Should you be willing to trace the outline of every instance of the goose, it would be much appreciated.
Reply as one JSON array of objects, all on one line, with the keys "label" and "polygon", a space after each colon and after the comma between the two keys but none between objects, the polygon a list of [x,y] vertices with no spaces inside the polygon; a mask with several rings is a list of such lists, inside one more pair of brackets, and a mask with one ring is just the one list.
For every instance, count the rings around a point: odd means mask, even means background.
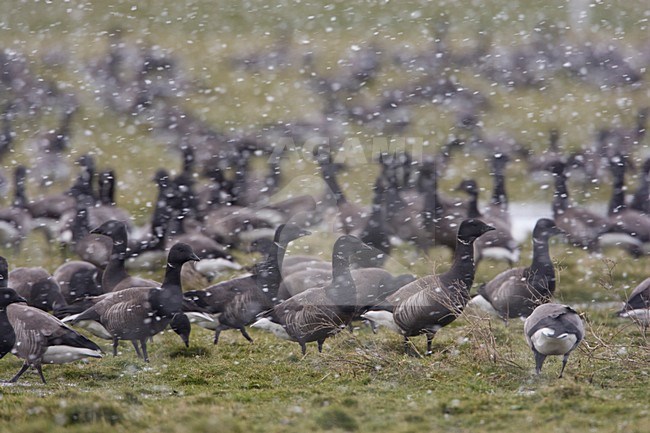
[{"label": "goose", "polygon": [[161,285],[155,281],[131,276],[128,273],[125,266],[127,255],[127,247],[128,243],[126,226],[123,222],[115,220],[110,220],[91,230],[90,234],[103,235],[109,237],[112,241],[112,248],[110,257],[102,276],[102,290],[107,293],[124,289],[141,286],[151,287]]},{"label": "goose", "polygon": [[354,203],[348,201],[336,178],[336,174],[341,169],[342,165],[332,162],[331,155],[317,157],[321,171],[321,175],[327,187],[326,197],[330,195],[334,201],[336,209],[337,220],[334,228],[342,230],[344,234],[357,233],[365,227],[369,214],[368,210]]},{"label": "goose", "polygon": [[[40,267],[19,267],[12,270],[8,276],[8,284],[20,295],[26,299],[28,305],[45,311],[51,311],[64,307],[67,303],[56,281],[48,271]],[[1,262],[5,259],[0,259]]]},{"label": "goose", "polygon": [[357,238],[351,235],[343,235],[337,239],[334,245],[332,256],[332,283],[323,287],[314,287],[284,301],[262,314],[252,326],[261,329],[269,331],[282,338],[297,342],[300,345],[303,357],[306,353],[306,343],[316,341],[320,353],[325,339],[339,332],[348,325],[357,310],[357,294],[355,284],[350,272],[350,256],[362,252],[371,252],[372,248],[367,246]]},{"label": "goose", "polygon": [[101,349],[95,343],[70,328],[53,316],[36,308],[26,305],[25,299],[19,296],[12,288],[0,288],[0,327],[3,331],[0,343],[0,359],[13,340],[14,342],[10,352],[25,361],[18,373],[8,382],[13,383],[17,381],[28,368],[32,367],[36,369],[43,383],[47,383],[42,371],[42,364],[52,363],[57,364],[70,362],[89,357],[102,358]]},{"label": "goose", "polygon": [[607,219],[585,208],[573,205],[569,203],[569,196],[566,184],[565,163],[561,161],[555,161],[548,166],[548,170],[553,174],[555,181],[555,190],[552,203],[553,214],[553,218],[557,226],[564,231],[570,243],[575,246],[585,249],[591,252],[599,250],[599,237],[610,230],[611,225]]},{"label": "goose", "polygon": [[6,247],[13,247],[14,251],[18,252],[22,242],[27,236],[32,228],[32,219],[27,207],[27,202],[25,198],[24,187],[26,176],[26,167],[18,165],[14,170],[14,197],[11,206],[6,208],[0,208],[0,243]]},{"label": "goose", "polygon": [[556,277],[549,251],[549,240],[552,236],[564,233],[551,219],[543,218],[537,221],[533,231],[532,239],[533,247],[533,256],[531,266],[509,269],[499,274],[489,282],[480,286],[477,295],[470,300],[470,305],[476,305],[488,311],[497,315],[506,321],[510,318],[529,316],[538,305],[550,301],[554,293],[556,285]]},{"label": "goose", "polygon": [[76,301],[91,296],[98,296],[104,293],[101,287],[101,282],[102,270],[92,263],[86,261],[76,260],[72,260],[64,263],[54,270],[52,275],[54,280],[59,286],[61,293],[68,304],[74,303]]},{"label": "goose", "polygon": [[404,286],[386,299],[386,305],[384,310],[366,312],[361,317],[377,324],[386,326],[390,329],[403,335],[405,340],[405,349],[408,354],[411,348],[409,338],[416,335],[425,334],[427,339],[427,354],[432,354],[432,339],[439,330],[455,320],[469,300],[469,292],[473,283],[475,271],[473,244],[481,235],[495,229],[477,219],[466,219],[461,223],[457,233],[457,242],[451,267],[447,272],[437,275],[431,275],[420,278]]},{"label": "goose", "polygon": [[643,326],[644,332],[650,325],[650,278],[648,278],[643,281],[633,290],[622,309],[616,314],[620,317],[633,319]]},{"label": "goose", "polygon": [[185,298],[192,300],[212,314],[214,322],[199,320],[196,324],[215,331],[214,344],[218,343],[221,331],[229,329],[237,329],[249,342],[253,341],[246,331],[245,327],[254,321],[258,314],[272,307],[277,297],[278,289],[282,276],[280,270],[287,245],[294,240],[311,233],[303,229],[297,224],[290,223],[278,226],[274,239],[274,246],[264,262],[255,265],[252,275],[237,278],[219,283],[202,290],[189,291],[184,294]]},{"label": "goose", "polygon": [[612,173],[613,183],[612,196],[609,203],[608,213],[610,222],[613,227],[613,231],[619,232],[629,236],[630,240],[624,245],[630,254],[636,257],[646,254],[650,251],[650,216],[627,206],[625,194],[625,170],[628,163],[622,155],[617,155],[610,159],[610,169]]},{"label": "goose", "polygon": [[536,366],[536,374],[540,374],[546,357],[552,355],[563,355],[562,364],[559,376],[561,378],[570,354],[580,343],[584,336],[584,324],[578,313],[569,306],[555,303],[547,303],[538,306],[526,320],[524,324],[524,333],[527,342],[534,354]]},{"label": "goose", "polygon": [[386,218],[386,212],[383,204],[384,194],[386,187],[384,178],[380,175],[375,182],[374,193],[370,215],[365,226],[359,235],[359,237],[365,244],[375,248],[375,255],[369,257],[365,262],[356,264],[362,267],[380,267],[384,264],[390,253],[392,246],[390,241],[391,229],[385,224]]},{"label": "goose", "polygon": [[496,260],[506,260],[511,266],[519,260],[520,249],[518,244],[511,234],[510,225],[507,221],[509,218],[503,219],[504,214],[487,216],[483,216],[478,207],[478,199],[479,189],[476,182],[472,179],[462,180],[457,189],[466,192],[469,196],[467,218],[478,218],[495,227],[495,230],[485,234],[474,242],[475,254],[475,262],[478,264],[482,258],[490,258]]},{"label": "goose", "polygon": [[183,264],[189,261],[199,261],[198,257],[187,244],[177,243],[171,248],[168,258],[164,280],[160,287],[135,287],[127,288],[102,296],[101,300],[91,307],[78,315],[69,316],[67,321],[73,325],[82,321],[90,320],[100,323],[112,337],[113,343],[113,354],[116,355],[119,340],[131,340],[138,356],[143,358],[145,362],[149,362],[146,343],[147,339],[161,332],[182,309],[183,299],[181,284],[181,269]]}]

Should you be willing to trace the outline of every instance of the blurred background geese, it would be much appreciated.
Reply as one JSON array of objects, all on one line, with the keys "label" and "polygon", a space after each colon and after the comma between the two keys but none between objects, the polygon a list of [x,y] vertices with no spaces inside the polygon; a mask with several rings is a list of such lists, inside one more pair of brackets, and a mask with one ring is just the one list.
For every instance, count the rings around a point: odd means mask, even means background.
[{"label": "blurred background geese", "polygon": [[404,286],[387,298],[386,311],[368,311],[360,317],[388,327],[404,336],[406,353],[412,353],[409,337],[425,334],[427,338],[427,354],[431,353],[432,340],[438,330],[452,322],[459,316],[469,299],[469,292],[474,280],[475,269],[473,244],[481,235],[495,229],[477,219],[467,219],[462,222],[457,233],[457,242],[451,267],[447,272],[436,275],[428,275]]},{"label": "blurred background geese", "polygon": [[547,303],[537,307],[526,320],[524,326],[525,338],[535,357],[536,367],[536,374],[540,374],[544,362],[547,356],[553,355],[558,356],[563,355],[562,366],[559,376],[561,378],[570,354],[579,344],[584,337],[584,324],[578,313],[569,306],[555,303]]},{"label": "blurred background geese", "polygon": [[14,343],[11,352],[25,361],[18,373],[9,382],[16,382],[28,368],[32,367],[36,369],[42,381],[46,383],[42,370],[42,363],[65,363],[88,357],[101,358],[101,349],[93,342],[70,328],[53,316],[41,310],[26,305],[25,299],[19,296],[12,288],[0,288],[0,328],[3,332],[0,359],[12,340],[12,332]]}]

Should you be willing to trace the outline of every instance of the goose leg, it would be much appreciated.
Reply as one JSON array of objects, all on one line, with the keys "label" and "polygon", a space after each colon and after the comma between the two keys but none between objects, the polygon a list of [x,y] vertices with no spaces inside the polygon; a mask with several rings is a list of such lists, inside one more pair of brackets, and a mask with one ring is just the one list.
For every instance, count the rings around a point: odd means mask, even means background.
[{"label": "goose leg", "polygon": [[45,384],[47,383],[44,376],[42,371],[42,367],[41,364],[37,364],[36,367],[38,373],[44,385]]},{"label": "goose leg", "polygon": [[113,356],[117,356],[118,348],[119,339],[117,337],[113,337]]},{"label": "goose leg", "polygon": [[322,350],[323,344],[325,340],[324,339],[320,339],[317,341],[318,347],[319,354],[320,353],[322,353]]},{"label": "goose leg", "polygon": [[426,355],[431,355],[432,353],[432,341],[435,335],[435,333],[428,333],[426,334],[427,342],[427,350],[425,354]]},{"label": "goose leg", "polygon": [[561,372],[560,370],[559,378],[562,378],[563,376],[563,372],[567,363],[569,355],[569,353],[568,353],[563,356],[562,363]]},{"label": "goose leg", "polygon": [[146,344],[147,343],[147,339],[145,338],[143,339],[141,339],[140,342],[142,349],[142,353],[144,361],[148,363],[149,361]]},{"label": "goose leg", "polygon": [[540,375],[542,367],[546,357],[547,356],[540,353],[535,350],[534,352],[536,365],[536,374]]},{"label": "goose leg", "polygon": [[[242,327],[239,329],[244,338],[245,338],[251,343],[253,343],[253,340],[247,332],[245,328],[243,327]],[[216,345],[216,340],[215,343]]]},{"label": "goose leg", "polygon": [[302,354],[303,356],[306,355],[306,346],[305,342],[299,341],[299,343],[301,347]]},{"label": "goose leg", "polygon": [[138,357],[138,358],[142,358],[142,355],[140,349],[138,345],[138,341],[137,340],[133,340],[131,341]]},{"label": "goose leg", "polygon": [[408,337],[404,335],[404,344],[405,354],[409,356],[418,357],[420,357],[419,353],[415,350],[414,350],[412,345]]},{"label": "goose leg", "polygon": [[221,330],[220,329],[216,329],[218,330],[215,330],[215,334],[213,342],[214,345],[217,345],[218,343]]},{"label": "goose leg", "polygon": [[9,383],[15,383],[29,367],[30,366],[29,363],[25,362],[22,366],[20,370],[18,372],[13,378],[9,380]]}]

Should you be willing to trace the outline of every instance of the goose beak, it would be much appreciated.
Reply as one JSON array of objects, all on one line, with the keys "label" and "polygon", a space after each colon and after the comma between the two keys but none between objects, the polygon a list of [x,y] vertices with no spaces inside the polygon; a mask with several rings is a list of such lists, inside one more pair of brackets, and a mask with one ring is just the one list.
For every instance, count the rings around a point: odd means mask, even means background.
[{"label": "goose beak", "polygon": [[484,233],[487,232],[491,231],[496,230],[496,228],[492,226],[488,225],[486,225],[484,229]]},{"label": "goose beak", "polygon": [[201,259],[194,253],[193,252],[190,256],[189,260],[194,261],[200,261]]}]

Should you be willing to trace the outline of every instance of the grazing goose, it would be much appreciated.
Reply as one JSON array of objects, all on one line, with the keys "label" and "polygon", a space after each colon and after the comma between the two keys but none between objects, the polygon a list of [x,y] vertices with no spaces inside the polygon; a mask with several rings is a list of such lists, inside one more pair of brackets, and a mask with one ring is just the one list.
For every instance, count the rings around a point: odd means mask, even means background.
[{"label": "grazing goose", "polygon": [[16,382],[29,367],[35,368],[38,372],[42,381],[46,383],[42,370],[42,363],[65,363],[88,357],[101,358],[101,350],[95,343],[68,327],[59,320],[47,313],[24,304],[25,299],[20,297],[13,289],[5,288],[0,288],[0,328],[3,332],[0,341],[0,359],[13,339],[13,348],[10,349],[13,354],[25,361],[18,372],[9,382]]},{"label": "grazing goose", "polygon": [[555,182],[555,190],[552,205],[554,219],[558,227],[564,231],[570,243],[575,246],[592,251],[597,251],[599,247],[599,237],[604,233],[609,231],[610,225],[609,221],[604,217],[596,214],[582,207],[575,206],[569,203],[569,197],[566,182],[566,178],[565,170],[566,164],[561,161],[553,161],[548,168],[554,176]]},{"label": "grazing goose", "polygon": [[277,227],[274,239],[274,246],[264,261],[255,265],[252,275],[237,278],[219,283],[202,290],[189,291],[184,294],[185,298],[193,301],[214,317],[212,322],[201,320],[196,322],[201,326],[215,331],[214,344],[218,343],[221,331],[231,329],[238,329],[248,341],[253,342],[244,327],[253,322],[259,313],[272,307],[277,300],[278,290],[282,278],[281,269],[286,247],[294,240],[311,233],[301,228],[297,224],[289,223]]},{"label": "grazing goose", "polygon": [[506,321],[510,318],[529,316],[537,306],[550,301],[554,293],[556,284],[556,277],[549,251],[549,237],[563,233],[551,219],[544,218],[537,221],[533,231],[533,256],[531,265],[507,270],[501,273],[489,282],[480,286],[478,290],[478,295],[471,299],[470,304],[476,305],[498,315]]},{"label": "grazing goose", "polygon": [[54,280],[59,286],[61,293],[68,304],[70,304],[78,300],[91,296],[98,296],[104,293],[101,287],[101,278],[102,272],[98,267],[91,263],[86,261],[73,260],[65,263],[60,266],[54,271],[53,276]]},{"label": "grazing goose", "polygon": [[[8,284],[20,295],[25,298],[28,305],[46,311],[50,311],[58,309],[67,304],[55,279],[44,268],[38,267],[19,267],[12,270],[8,276]],[[0,258],[0,262],[5,259]]]},{"label": "grazing goose", "polygon": [[619,317],[630,318],[642,325],[645,332],[650,325],[650,278],[647,278],[636,287],[632,292],[622,309],[617,313]]},{"label": "grazing goose", "polygon": [[116,355],[119,340],[130,340],[139,356],[143,357],[145,362],[149,361],[146,344],[147,339],[161,332],[172,320],[174,316],[181,313],[183,302],[181,283],[181,269],[183,264],[189,261],[198,261],[199,259],[188,244],[178,243],[171,248],[168,258],[163,284],[159,287],[131,287],[102,296],[102,299],[90,308],[80,314],[67,318],[72,325],[87,320],[99,322],[113,338],[113,354]]},{"label": "grazing goose", "polygon": [[475,269],[473,244],[481,235],[495,229],[477,219],[466,219],[460,225],[457,235],[457,243],[451,268],[446,273],[426,276],[404,286],[386,299],[387,303],[386,308],[392,311],[369,311],[361,317],[380,325],[384,325],[404,336],[406,353],[411,349],[409,337],[425,334],[427,338],[427,354],[432,353],[432,339],[439,330],[455,320],[461,313],[470,298],[469,292],[474,280]]},{"label": "grazing goose", "polygon": [[504,218],[507,214],[500,214],[497,210],[497,216],[493,213],[485,217],[483,216],[478,207],[478,200],[479,188],[474,180],[469,179],[461,182],[458,189],[469,194],[468,209],[467,217],[480,219],[493,226],[495,230],[487,233],[476,240],[474,244],[475,252],[475,262],[478,264],[482,258],[490,258],[496,260],[506,260],[511,266],[519,260],[519,246],[511,234],[509,222]]},{"label": "grazing goose", "polygon": [[570,354],[579,344],[584,336],[584,324],[578,313],[569,306],[555,303],[549,303],[538,306],[526,320],[524,326],[525,339],[535,355],[536,374],[540,374],[545,358],[550,355],[563,355],[562,366],[559,376],[561,378]]},{"label": "grazing goose", "polygon": [[320,353],[325,339],[341,331],[353,318],[357,310],[357,295],[355,283],[350,272],[350,256],[364,251],[371,252],[372,248],[367,246],[356,237],[349,235],[343,235],[336,240],[332,255],[332,281],[329,285],[309,289],[284,301],[265,313],[254,323],[253,327],[267,330],[282,338],[299,342],[303,356],[306,352],[306,343],[316,341]]}]

